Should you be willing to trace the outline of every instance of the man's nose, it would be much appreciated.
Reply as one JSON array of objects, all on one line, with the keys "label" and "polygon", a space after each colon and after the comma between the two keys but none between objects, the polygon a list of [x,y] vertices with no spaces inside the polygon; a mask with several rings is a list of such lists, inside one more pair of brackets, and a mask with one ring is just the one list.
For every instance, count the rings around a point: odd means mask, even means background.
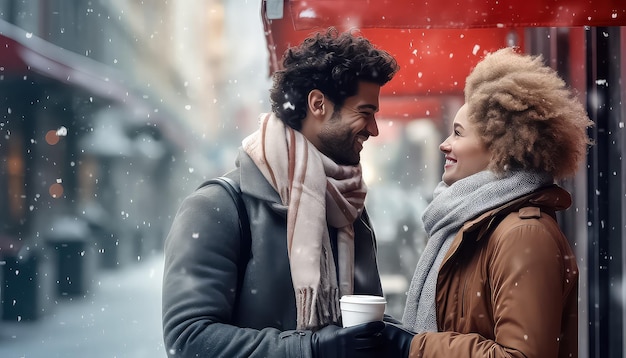
[{"label": "man's nose", "polygon": [[376,120],[373,120],[369,122],[366,128],[370,136],[374,136],[374,137],[379,135],[379,131],[378,127],[377,122]]}]

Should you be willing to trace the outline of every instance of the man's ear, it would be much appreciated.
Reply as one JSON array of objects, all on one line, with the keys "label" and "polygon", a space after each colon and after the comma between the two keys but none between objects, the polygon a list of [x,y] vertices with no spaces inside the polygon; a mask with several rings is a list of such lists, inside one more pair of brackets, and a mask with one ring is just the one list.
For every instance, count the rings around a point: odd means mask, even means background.
[{"label": "man's ear", "polygon": [[325,96],[319,89],[315,89],[310,91],[307,99],[308,110],[315,116],[320,117],[324,117],[326,113],[327,106],[325,104]]}]

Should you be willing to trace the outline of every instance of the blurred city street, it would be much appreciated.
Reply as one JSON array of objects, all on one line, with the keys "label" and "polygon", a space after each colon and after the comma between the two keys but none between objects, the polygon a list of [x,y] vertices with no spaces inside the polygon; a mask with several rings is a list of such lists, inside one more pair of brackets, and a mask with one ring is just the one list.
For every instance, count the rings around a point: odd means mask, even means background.
[{"label": "blurred city street", "polygon": [[461,7],[454,1],[369,1],[243,0],[188,0],[34,1],[0,0],[0,358],[166,358],[161,319],[163,244],[182,200],[203,182],[233,170],[243,140],[259,128],[259,115],[287,105],[302,114],[285,91],[285,102],[273,91],[274,73],[283,67],[283,54],[306,37],[328,27],[358,33],[396,58],[401,71],[380,91],[375,113],[377,134],[368,139],[360,155],[361,172],[368,189],[365,206],[376,236],[378,265],[389,314],[401,319],[411,281],[428,239],[422,217],[440,183],[447,161],[440,148],[466,99],[465,78],[485,54],[506,46],[541,59],[559,74],[585,107],[595,126],[587,131],[592,143],[575,178],[554,181],[571,193],[571,207],[555,215],[577,259],[579,356],[583,358],[626,357],[626,146],[626,89],[626,0],[546,0],[471,1]]},{"label": "blurred city street", "polygon": [[56,357],[69,358],[78,357],[101,358],[157,358],[166,356],[162,340],[161,317],[161,284],[163,260],[161,254],[156,254],[140,262],[115,270],[102,271],[94,281],[93,287],[85,297],[59,299],[49,314],[36,321],[30,322],[0,322],[0,358],[52,358]]}]

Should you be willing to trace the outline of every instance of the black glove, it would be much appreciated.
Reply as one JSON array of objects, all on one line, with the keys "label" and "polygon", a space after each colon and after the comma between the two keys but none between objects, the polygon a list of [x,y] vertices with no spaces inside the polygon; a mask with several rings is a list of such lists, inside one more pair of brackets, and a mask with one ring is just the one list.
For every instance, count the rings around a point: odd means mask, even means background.
[{"label": "black glove", "polygon": [[345,328],[334,325],[327,326],[312,334],[312,343],[313,357],[318,358],[364,358],[375,357],[380,351],[381,347],[380,332],[385,328],[385,324],[381,321],[377,321]]},{"label": "black glove", "polygon": [[398,325],[385,322],[385,327],[381,333],[383,342],[381,348],[383,352],[380,357],[387,357],[408,358],[410,350],[411,343],[415,333],[405,329]]}]

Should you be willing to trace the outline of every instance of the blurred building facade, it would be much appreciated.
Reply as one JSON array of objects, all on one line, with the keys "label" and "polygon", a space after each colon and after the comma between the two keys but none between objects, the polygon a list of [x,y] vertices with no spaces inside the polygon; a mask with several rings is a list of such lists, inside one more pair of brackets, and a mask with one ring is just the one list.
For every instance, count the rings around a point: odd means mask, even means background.
[{"label": "blurred building facade", "polygon": [[[241,53],[264,47],[257,4],[241,5],[233,14],[232,4],[217,0],[184,2],[123,0],[99,1],[62,0],[40,1],[0,0],[0,212],[0,289],[3,319],[36,319],[47,312],[58,295],[83,294],[89,290],[96,274],[93,267],[115,268],[131,263],[160,250],[173,215],[183,197],[206,178],[220,174],[234,163],[233,153],[248,126],[255,125],[248,109],[265,107],[257,88],[267,77],[264,54],[260,51],[251,62]],[[256,44],[239,29],[257,23],[259,40]],[[225,37],[234,34],[236,40],[226,42]],[[249,87],[250,81],[255,81],[254,90]]]}]

